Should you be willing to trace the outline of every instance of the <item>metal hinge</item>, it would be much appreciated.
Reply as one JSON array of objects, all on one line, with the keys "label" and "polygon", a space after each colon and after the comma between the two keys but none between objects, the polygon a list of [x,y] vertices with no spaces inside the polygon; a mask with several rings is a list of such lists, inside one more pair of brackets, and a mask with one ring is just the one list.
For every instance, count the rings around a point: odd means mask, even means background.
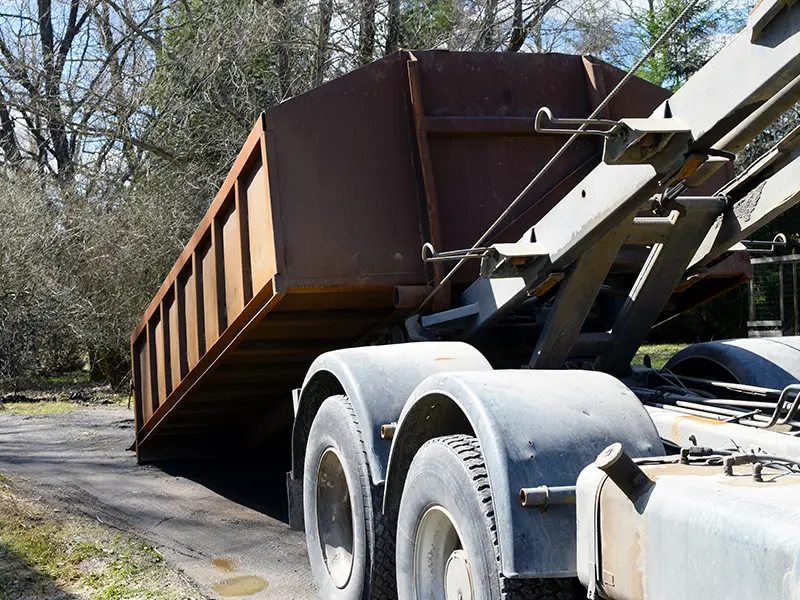
[{"label": "metal hinge", "polygon": [[481,277],[488,278],[515,277],[520,276],[522,271],[530,267],[533,262],[544,256],[549,256],[546,250],[541,244],[534,242],[519,242],[517,243],[507,243],[495,244],[487,249],[481,263]]},{"label": "metal hinge", "polygon": [[[598,135],[606,138],[604,147],[603,160],[606,164],[646,164],[674,138],[679,135],[687,145],[692,140],[691,129],[677,118],[666,118],[624,119],[617,121],[600,119],[555,118],[549,108],[543,107],[538,111],[534,124],[535,129],[538,133],[576,135]],[[542,117],[546,117],[554,125],[595,125],[606,129],[560,129],[546,128],[541,125]]]}]

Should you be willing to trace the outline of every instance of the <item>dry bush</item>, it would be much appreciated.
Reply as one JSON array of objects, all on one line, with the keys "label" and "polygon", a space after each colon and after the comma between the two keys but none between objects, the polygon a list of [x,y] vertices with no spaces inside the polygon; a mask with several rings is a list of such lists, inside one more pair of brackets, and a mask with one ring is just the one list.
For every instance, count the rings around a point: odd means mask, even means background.
[{"label": "dry bush", "polygon": [[0,178],[0,377],[18,376],[24,369],[53,370],[74,367],[79,355],[80,322],[84,306],[74,281],[63,269],[62,259],[65,255],[65,228],[59,200],[45,193],[37,176],[23,172],[5,173]]}]

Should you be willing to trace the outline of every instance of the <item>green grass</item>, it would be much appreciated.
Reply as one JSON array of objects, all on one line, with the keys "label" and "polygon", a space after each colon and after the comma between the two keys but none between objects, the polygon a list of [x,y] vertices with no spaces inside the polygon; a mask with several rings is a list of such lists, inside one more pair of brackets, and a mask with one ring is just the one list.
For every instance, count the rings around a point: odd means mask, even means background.
[{"label": "green grass", "polygon": [[114,530],[98,522],[83,517],[63,516],[40,503],[24,496],[9,485],[7,476],[0,477],[0,600],[42,600],[65,591],[77,599],[108,600],[144,599],[151,600],[182,600],[203,597],[168,565],[156,550],[134,537]]},{"label": "green grass", "polygon": [[673,355],[687,346],[687,344],[659,344],[655,345],[642,345],[633,360],[633,364],[643,364],[644,355],[649,355],[651,359],[653,368],[661,369]]},{"label": "green grass", "polygon": [[0,412],[5,412],[13,414],[30,415],[39,416],[37,415],[60,414],[73,412],[79,409],[81,405],[77,403],[64,401],[51,401],[8,403],[0,405]]},{"label": "green grass", "polygon": [[116,392],[108,385],[90,381],[87,371],[76,371],[54,376],[42,376],[31,373],[12,379],[0,381],[0,408],[14,413],[38,415],[70,412],[82,406],[93,405],[106,405],[129,406],[129,394]]}]

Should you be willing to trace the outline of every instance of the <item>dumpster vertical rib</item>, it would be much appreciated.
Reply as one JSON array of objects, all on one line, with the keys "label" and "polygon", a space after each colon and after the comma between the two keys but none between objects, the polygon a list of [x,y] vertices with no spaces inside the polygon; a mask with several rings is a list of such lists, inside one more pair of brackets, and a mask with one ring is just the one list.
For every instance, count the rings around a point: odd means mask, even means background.
[{"label": "dumpster vertical rib", "polygon": [[[592,110],[600,105],[605,99],[607,95],[607,91],[602,71],[601,65],[587,56],[583,56],[582,61],[585,71],[588,96]],[[598,118],[607,119],[611,119],[611,113],[609,105],[605,107],[598,116]]]},{"label": "dumpster vertical rib", "polygon": [[279,275],[285,271],[286,264],[279,191],[279,180],[276,160],[270,160],[270,156],[277,156],[274,134],[265,128],[265,116],[263,112],[260,121],[262,125],[259,142],[262,165],[264,175],[267,211],[272,231],[272,263],[274,267],[274,272]]},{"label": "dumpster vertical rib", "polygon": [[217,337],[224,331],[227,326],[228,321],[227,316],[226,293],[225,276],[225,255],[222,218],[219,214],[212,220],[211,237],[211,245],[212,267],[215,297],[218,333]]},{"label": "dumpster vertical rib", "polygon": [[150,386],[150,402],[149,411],[151,416],[156,411],[159,405],[159,394],[157,357],[155,327],[154,321],[158,313],[154,313],[147,325],[147,345],[149,357],[148,371]]},{"label": "dumpster vertical rib", "polygon": [[157,313],[158,317],[154,325],[154,345],[156,361],[157,397],[156,403],[154,410],[165,400],[168,395],[169,391],[167,387],[167,345],[165,342],[165,323],[162,302]]},{"label": "dumpster vertical rib", "polygon": [[[438,201],[433,174],[433,170],[427,133],[418,61],[414,54],[409,51],[409,58],[407,65],[411,102],[421,172],[426,202],[426,213],[428,224],[429,242],[440,251],[442,247]],[[438,309],[446,308],[449,303],[449,286],[443,288],[434,301],[434,306]],[[444,277],[444,263],[440,262],[433,263],[434,285],[438,285]]]},{"label": "dumpster vertical rib", "polygon": [[144,416],[142,410],[143,405],[142,382],[141,356],[143,352],[143,335],[131,342],[131,361],[132,365],[133,387],[132,391],[134,398],[134,430],[137,435],[144,423]]}]

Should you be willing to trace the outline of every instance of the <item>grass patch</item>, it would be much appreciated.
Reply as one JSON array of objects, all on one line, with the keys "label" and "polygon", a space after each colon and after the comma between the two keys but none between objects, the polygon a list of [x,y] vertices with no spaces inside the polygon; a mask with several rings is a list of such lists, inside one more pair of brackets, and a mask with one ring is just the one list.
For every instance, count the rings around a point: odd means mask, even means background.
[{"label": "grass patch", "polygon": [[77,403],[62,401],[54,401],[45,400],[33,402],[7,403],[0,404],[0,410],[13,414],[34,415],[61,414],[73,412],[81,406]]},{"label": "grass patch", "polygon": [[28,373],[20,377],[0,382],[0,408],[4,407],[15,413],[39,415],[70,412],[81,406],[102,405],[129,406],[129,394],[116,392],[108,385],[90,381],[88,371],[76,371],[55,376],[40,376]]},{"label": "grass patch", "polygon": [[156,550],[134,537],[114,530],[90,519],[57,514],[51,509],[21,494],[6,483],[8,478],[0,479],[0,600],[43,600],[48,597],[69,600],[124,600],[128,599],[175,600],[203,597],[166,563]]},{"label": "grass patch", "polygon": [[687,346],[687,344],[657,344],[655,345],[644,345],[640,347],[632,362],[634,364],[643,364],[644,355],[649,355],[651,359],[653,368],[661,369],[673,355]]}]

